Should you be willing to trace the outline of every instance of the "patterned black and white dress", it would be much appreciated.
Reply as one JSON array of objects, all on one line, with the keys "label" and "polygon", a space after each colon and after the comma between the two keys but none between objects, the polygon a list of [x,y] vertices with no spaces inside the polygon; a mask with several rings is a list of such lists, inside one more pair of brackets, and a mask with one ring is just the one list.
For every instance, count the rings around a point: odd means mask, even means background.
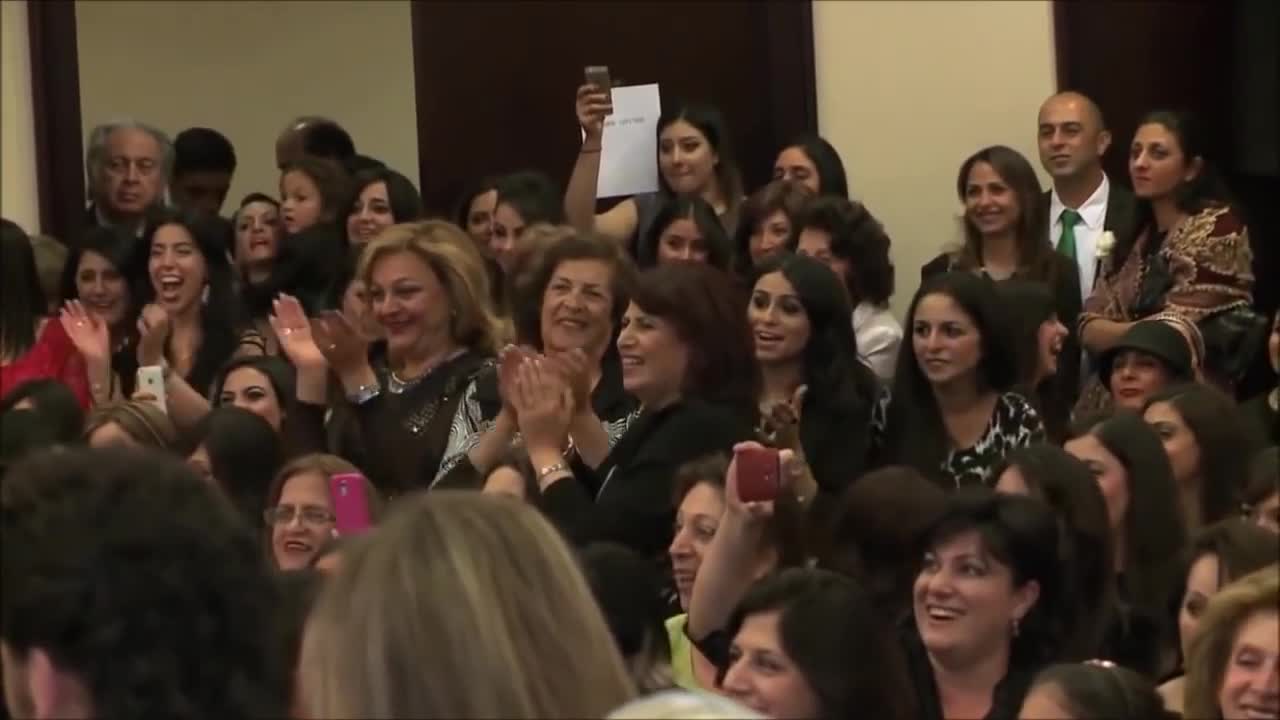
[{"label": "patterned black and white dress", "polygon": [[951,450],[941,465],[944,478],[954,482],[956,488],[973,485],[993,486],[997,479],[992,476],[992,471],[1009,452],[1017,448],[1044,441],[1046,436],[1043,423],[1037,412],[1021,394],[1007,391],[998,398],[987,428],[977,443],[968,448]]}]

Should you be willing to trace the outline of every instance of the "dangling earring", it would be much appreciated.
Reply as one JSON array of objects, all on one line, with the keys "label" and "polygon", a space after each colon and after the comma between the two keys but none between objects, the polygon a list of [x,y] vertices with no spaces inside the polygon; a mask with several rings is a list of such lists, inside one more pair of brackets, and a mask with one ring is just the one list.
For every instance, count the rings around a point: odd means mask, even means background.
[{"label": "dangling earring", "polygon": [[1011,622],[1012,637],[1017,638],[1020,632],[1019,621],[1016,617]]},{"label": "dangling earring", "polygon": [[209,300],[210,292],[210,286],[206,284],[202,287],[201,300],[202,305],[207,305]]}]

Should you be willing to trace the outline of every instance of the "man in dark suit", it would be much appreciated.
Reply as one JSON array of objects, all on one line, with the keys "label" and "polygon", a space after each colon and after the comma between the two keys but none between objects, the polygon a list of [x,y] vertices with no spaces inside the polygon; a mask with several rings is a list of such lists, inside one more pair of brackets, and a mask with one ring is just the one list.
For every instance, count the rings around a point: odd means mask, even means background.
[{"label": "man in dark suit", "polygon": [[[1049,97],[1040,107],[1037,131],[1039,155],[1043,167],[1052,179],[1052,187],[1043,198],[1050,243],[1062,254],[1074,260],[1078,268],[1081,305],[1088,298],[1103,269],[1102,258],[1108,251],[1099,252],[1099,242],[1108,231],[1117,239],[1132,233],[1135,214],[1135,198],[1128,189],[1109,180],[1102,167],[1102,160],[1112,140],[1099,108],[1091,99],[1077,92],[1062,92]],[[1073,398],[1078,390],[1079,379],[1089,376],[1086,359],[1081,353],[1073,318],[1063,318],[1071,332],[1062,357],[1063,372],[1059,372],[1068,398]]]},{"label": "man in dark suit", "polygon": [[151,126],[133,121],[120,121],[97,126],[90,133],[86,155],[86,167],[89,186],[90,203],[85,212],[85,228],[110,225],[124,225],[141,236],[147,210],[164,204],[168,178],[173,165],[173,146],[166,134]]},{"label": "man in dark suit", "polygon": [[1075,259],[1079,269],[1082,301],[1089,296],[1101,269],[1097,242],[1105,231],[1111,231],[1118,239],[1132,232],[1135,212],[1135,199],[1128,189],[1110,181],[1102,167],[1102,158],[1113,140],[1098,106],[1086,96],[1075,92],[1063,92],[1050,97],[1041,106],[1038,118],[1038,147],[1041,164],[1052,179],[1053,186],[1044,196],[1050,243],[1060,252]]}]

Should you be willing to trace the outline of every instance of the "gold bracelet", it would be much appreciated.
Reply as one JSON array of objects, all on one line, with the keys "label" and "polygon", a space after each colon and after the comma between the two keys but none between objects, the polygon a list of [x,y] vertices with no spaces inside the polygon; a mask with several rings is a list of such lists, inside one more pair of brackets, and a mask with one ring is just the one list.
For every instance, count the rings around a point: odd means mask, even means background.
[{"label": "gold bracelet", "polygon": [[563,461],[538,469],[538,481],[541,482],[551,475],[560,472],[568,472],[568,465]]}]

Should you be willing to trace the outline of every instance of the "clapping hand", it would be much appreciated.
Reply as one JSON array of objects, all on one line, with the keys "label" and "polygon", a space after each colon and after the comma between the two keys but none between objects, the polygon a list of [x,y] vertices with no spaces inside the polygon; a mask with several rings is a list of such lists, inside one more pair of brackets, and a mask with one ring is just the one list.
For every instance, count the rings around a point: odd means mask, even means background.
[{"label": "clapping hand", "polygon": [[368,365],[368,340],[361,335],[340,311],[324,311],[312,323],[312,333],[314,342],[330,365],[341,377],[355,372]]},{"label": "clapping hand", "polygon": [[110,354],[110,333],[106,323],[95,314],[87,311],[79,300],[69,300],[60,311],[59,321],[74,346],[87,361],[108,361]]},{"label": "clapping hand", "polygon": [[513,403],[518,419],[518,427],[531,456],[541,451],[559,452],[565,444],[574,408],[572,391],[558,374],[550,369],[545,358],[535,357],[521,363],[516,371],[516,379]]},{"label": "clapping hand", "polygon": [[170,333],[171,324],[168,312],[160,305],[153,303],[145,306],[140,314],[137,325],[139,333],[138,360],[140,366],[149,366],[160,365],[163,359],[165,346]]},{"label": "clapping hand", "polygon": [[575,410],[579,413],[591,408],[591,401],[590,362],[585,352],[579,348],[555,354],[547,357],[547,366],[559,376],[572,393]]},{"label": "clapping hand", "polygon": [[273,312],[268,318],[271,327],[277,338],[281,350],[297,368],[323,368],[327,366],[327,361],[313,338],[311,322],[307,317],[301,304],[295,297],[282,293],[273,303]]}]

